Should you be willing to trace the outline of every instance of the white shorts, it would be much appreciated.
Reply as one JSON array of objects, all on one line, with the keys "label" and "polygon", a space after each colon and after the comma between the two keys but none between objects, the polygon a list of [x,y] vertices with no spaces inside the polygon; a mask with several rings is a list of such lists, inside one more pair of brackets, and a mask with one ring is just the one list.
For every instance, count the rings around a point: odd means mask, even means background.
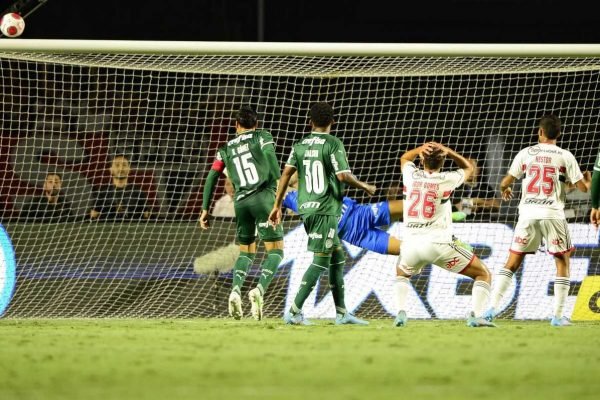
[{"label": "white shorts", "polygon": [[572,244],[567,222],[563,219],[525,219],[519,218],[515,230],[512,243],[509,251],[516,254],[532,254],[536,252],[544,239],[548,252],[553,255],[560,255],[571,251],[575,248]]},{"label": "white shorts", "polygon": [[419,273],[425,265],[434,264],[450,272],[459,273],[468,267],[476,256],[470,251],[453,243],[411,243],[403,241],[401,250],[401,254],[398,267],[409,275],[414,275]]}]

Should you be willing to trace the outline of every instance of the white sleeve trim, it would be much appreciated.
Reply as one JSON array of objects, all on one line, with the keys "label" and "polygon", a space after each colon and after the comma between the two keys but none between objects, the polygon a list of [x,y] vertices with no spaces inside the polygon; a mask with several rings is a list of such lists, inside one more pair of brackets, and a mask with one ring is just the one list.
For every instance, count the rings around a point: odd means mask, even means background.
[{"label": "white sleeve trim", "polygon": [[335,172],[336,174],[348,172],[351,173],[351,170],[350,169],[346,169],[346,170],[337,171]]},{"label": "white sleeve trim", "polygon": [[297,167],[293,165],[287,163],[284,165],[292,168],[296,170],[297,170]]},{"label": "white sleeve trim", "polygon": [[263,143],[261,146],[261,149],[265,147],[266,145],[270,144],[274,144],[274,141],[270,141],[270,142]]}]

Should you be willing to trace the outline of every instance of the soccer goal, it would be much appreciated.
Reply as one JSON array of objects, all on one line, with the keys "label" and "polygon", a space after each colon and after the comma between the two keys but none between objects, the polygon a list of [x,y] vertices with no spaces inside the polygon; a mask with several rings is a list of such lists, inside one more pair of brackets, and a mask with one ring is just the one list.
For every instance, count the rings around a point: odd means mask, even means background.
[{"label": "soccer goal", "polygon": [[[559,144],[573,153],[583,170],[591,170],[600,140],[600,45],[444,45],[63,41],[43,40],[0,40],[1,117],[0,168],[1,223],[13,242],[3,241],[3,254],[16,254],[16,279],[7,279],[10,262],[0,262],[0,291],[5,317],[225,317],[232,278],[230,271],[237,254],[231,207],[220,211],[208,232],[198,228],[203,183],[218,146],[234,136],[232,113],[242,105],[252,105],[260,114],[260,126],[272,132],[282,165],[293,143],[309,130],[307,112],[312,102],[327,101],[334,106],[336,121],[334,132],[345,144],[353,172],[363,180],[378,185],[379,193],[372,199],[350,189],[346,194],[364,204],[402,197],[399,158],[404,151],[429,140],[437,140],[473,159],[480,171],[476,181],[453,201],[460,221],[454,225],[455,235],[472,246],[492,271],[499,269],[506,259],[517,215],[517,201],[499,203],[498,183],[517,151],[536,142],[536,123],[544,113],[553,112],[561,118],[564,132]],[[346,245],[346,304],[353,313],[366,318],[389,318],[396,312],[393,282],[396,258]],[[600,315],[600,306],[592,301],[600,283],[598,233],[587,223],[588,197],[575,191],[568,195],[566,213],[576,250],[571,265],[571,291],[567,306],[567,316]],[[469,309],[471,281],[437,268],[428,268],[413,278],[408,311],[413,318],[463,318]],[[551,313],[554,260],[543,249],[527,257],[503,305],[503,318],[544,319]],[[297,216],[285,217],[285,257],[265,298],[265,316],[278,318],[289,305],[313,256],[306,252],[306,235]],[[328,318],[336,315],[325,275],[305,305],[306,316]],[[137,211],[126,217],[115,210],[111,219],[103,206],[117,191],[111,189],[115,174],[125,176],[130,189],[115,204]],[[258,281],[260,251],[242,290],[244,300],[248,289]],[[383,228],[402,239],[401,225],[396,223]],[[115,157],[127,160],[128,169],[113,167]],[[214,199],[227,195],[221,182]]]}]

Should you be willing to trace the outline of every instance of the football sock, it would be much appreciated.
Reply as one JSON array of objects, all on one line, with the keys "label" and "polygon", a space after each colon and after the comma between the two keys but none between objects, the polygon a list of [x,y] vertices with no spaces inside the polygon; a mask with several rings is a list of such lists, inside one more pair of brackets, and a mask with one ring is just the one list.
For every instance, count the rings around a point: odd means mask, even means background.
[{"label": "football sock", "polygon": [[481,317],[483,313],[487,309],[490,298],[490,286],[487,282],[483,281],[475,281],[472,291],[472,308],[474,312],[476,317]]},{"label": "football sock", "polygon": [[564,305],[569,292],[570,284],[570,279],[567,277],[555,277],[554,288],[554,316],[560,319],[563,315]]},{"label": "football sock", "polygon": [[491,306],[496,310],[498,310],[501,301],[504,295],[508,289],[512,281],[513,272],[505,268],[501,268],[494,279],[494,289],[492,293],[492,299]]},{"label": "football sock", "polygon": [[290,311],[294,314],[298,313],[302,308],[305,301],[314,288],[321,274],[328,269],[331,260],[331,256],[319,256],[315,255],[311,264],[303,276],[299,290],[295,298]]},{"label": "football sock", "polygon": [[340,248],[333,252],[329,268],[329,282],[332,295],[336,309],[336,313],[343,314],[347,312],[345,304],[344,293],[344,281],[343,277],[344,273],[345,257],[345,252]]},{"label": "football sock", "polygon": [[274,249],[267,252],[267,257],[261,266],[261,275],[257,287],[263,296],[268,287],[271,282],[276,271],[279,265],[283,259],[283,250],[279,249]]},{"label": "football sock", "polygon": [[240,254],[234,266],[233,273],[233,278],[232,291],[236,292],[241,295],[241,288],[243,284],[247,274],[247,272],[255,257],[255,253],[240,252]]},{"label": "football sock", "polygon": [[406,303],[410,286],[410,282],[409,278],[402,276],[396,276],[396,285],[395,283],[396,288],[397,302],[398,311],[402,310],[406,311]]}]

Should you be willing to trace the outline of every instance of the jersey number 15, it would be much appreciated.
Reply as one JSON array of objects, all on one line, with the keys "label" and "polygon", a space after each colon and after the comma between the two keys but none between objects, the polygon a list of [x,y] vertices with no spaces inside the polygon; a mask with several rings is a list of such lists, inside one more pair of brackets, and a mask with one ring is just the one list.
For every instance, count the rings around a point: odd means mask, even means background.
[{"label": "jersey number 15", "polygon": [[239,178],[241,187],[258,183],[259,179],[257,170],[252,160],[252,153],[248,152],[243,154],[238,157],[233,157],[233,162],[235,165],[237,174]]}]

